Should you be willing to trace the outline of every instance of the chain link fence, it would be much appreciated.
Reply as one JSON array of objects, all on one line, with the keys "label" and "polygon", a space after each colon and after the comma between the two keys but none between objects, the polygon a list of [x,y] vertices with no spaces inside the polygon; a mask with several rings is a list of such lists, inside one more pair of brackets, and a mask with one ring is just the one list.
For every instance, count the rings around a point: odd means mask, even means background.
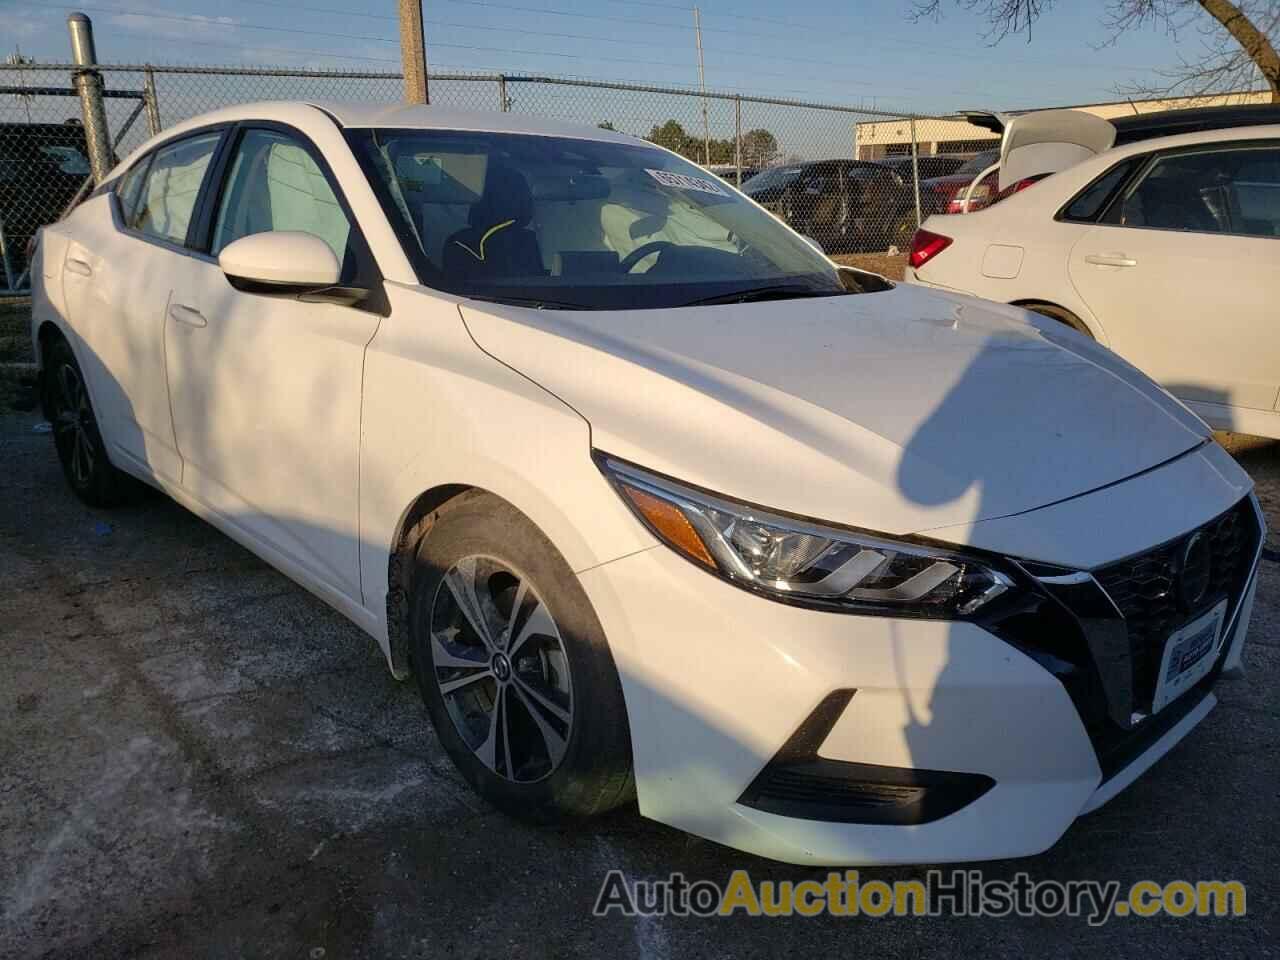
[{"label": "chain link fence", "polygon": [[[472,111],[506,111],[613,129],[651,140],[684,155],[744,189],[763,205],[835,254],[903,248],[921,219],[937,212],[954,212],[961,194],[998,146],[998,138],[960,119],[900,115],[850,106],[681,88],[526,75],[446,73],[430,76],[430,95],[434,106]],[[92,188],[91,156],[77,84],[85,69],[70,63],[0,63],[0,295],[27,289],[27,243],[40,225],[56,220]],[[341,101],[400,101],[404,87],[399,73],[234,67],[119,65],[95,65],[101,84],[112,162],[125,157],[149,136],[189,118],[229,105],[268,100]],[[979,184],[973,204],[989,189]]]}]

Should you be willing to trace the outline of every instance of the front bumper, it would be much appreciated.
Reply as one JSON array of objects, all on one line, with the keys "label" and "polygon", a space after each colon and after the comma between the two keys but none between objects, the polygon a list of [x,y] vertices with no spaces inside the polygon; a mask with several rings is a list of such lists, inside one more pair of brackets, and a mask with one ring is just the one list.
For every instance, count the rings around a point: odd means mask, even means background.
[{"label": "front bumper", "polygon": [[[1118,766],[1105,769],[1092,717],[1087,725],[1079,694],[1046,667],[1044,657],[979,624],[869,617],[817,612],[771,602],[704,574],[662,546],[587,571],[580,576],[611,643],[623,683],[631,727],[639,805],[644,815],[716,841],[773,859],[812,865],[967,861],[1032,855],[1054,844],[1079,814],[1098,807],[1139,775],[1202,719],[1216,702],[1208,688],[1221,669],[1237,665],[1251,610],[1255,556],[1211,678],[1157,715]],[[802,732],[813,738],[813,718],[840,691],[851,691],[812,749],[815,759],[862,766],[845,769],[950,772],[988,781],[938,817],[918,816],[872,822],[844,822],[799,808],[802,815],[785,815],[778,803],[757,803],[750,790]],[[1053,525],[1056,509],[1050,507],[1019,518],[1022,523]],[[1204,523],[1214,515],[1216,504],[1206,498]],[[1168,529],[1167,540],[1199,525]]]}]

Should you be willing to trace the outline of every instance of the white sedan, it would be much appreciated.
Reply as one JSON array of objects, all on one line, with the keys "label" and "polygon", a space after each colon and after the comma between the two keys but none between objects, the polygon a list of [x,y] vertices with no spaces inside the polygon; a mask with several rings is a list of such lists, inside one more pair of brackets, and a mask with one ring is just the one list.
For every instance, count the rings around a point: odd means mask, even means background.
[{"label": "white sedan", "polygon": [[345,614],[379,643],[395,676],[414,673],[442,743],[475,790],[509,813],[542,819],[596,813],[636,797],[642,814],[748,851],[805,864],[964,860],[1035,854],[1136,778],[1208,713],[1220,673],[1239,667],[1264,529],[1249,478],[1178,403],[1100,346],[1020,311],[839,269],[744,196],[670,152],[614,132],[419,107],[276,103],[235,107],[182,123],[141,146],[75,213],[40,234],[33,320],[47,414],[70,487],[92,506],[117,502],[137,479],[167,492]]},{"label": "white sedan", "polygon": [[1021,305],[1058,320],[1100,341],[1155,379],[1214,427],[1280,439],[1280,340],[1276,334],[1280,286],[1280,126],[1275,109],[1256,108],[1273,122],[1147,139],[1103,151],[974,214],[929,218],[916,239],[907,281]]}]

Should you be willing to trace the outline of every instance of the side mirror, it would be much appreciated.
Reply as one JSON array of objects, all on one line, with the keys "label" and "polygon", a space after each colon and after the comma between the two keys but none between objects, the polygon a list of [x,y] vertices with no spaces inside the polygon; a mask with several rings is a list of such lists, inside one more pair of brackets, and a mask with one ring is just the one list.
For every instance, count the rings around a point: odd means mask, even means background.
[{"label": "side mirror", "polygon": [[242,292],[265,295],[290,296],[311,302],[331,302],[348,305],[360,302],[367,295],[367,291],[339,286],[341,267],[330,247],[316,235],[297,231],[269,231],[243,237],[227,245],[219,254],[218,262],[231,285]]}]

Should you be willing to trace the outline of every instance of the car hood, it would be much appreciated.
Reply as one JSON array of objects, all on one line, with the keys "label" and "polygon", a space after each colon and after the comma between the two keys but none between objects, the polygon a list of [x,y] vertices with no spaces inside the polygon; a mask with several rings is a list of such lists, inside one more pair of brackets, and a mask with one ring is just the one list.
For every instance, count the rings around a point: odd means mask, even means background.
[{"label": "car hood", "polygon": [[544,311],[471,301],[460,308],[476,344],[567,403],[589,421],[594,448],[718,493],[800,515],[901,534],[1016,514],[1076,496],[1136,475],[1198,446],[1209,436],[1206,426],[1134,368],[1081,335],[1019,309],[902,284],[882,293],[691,308],[621,311]]}]

